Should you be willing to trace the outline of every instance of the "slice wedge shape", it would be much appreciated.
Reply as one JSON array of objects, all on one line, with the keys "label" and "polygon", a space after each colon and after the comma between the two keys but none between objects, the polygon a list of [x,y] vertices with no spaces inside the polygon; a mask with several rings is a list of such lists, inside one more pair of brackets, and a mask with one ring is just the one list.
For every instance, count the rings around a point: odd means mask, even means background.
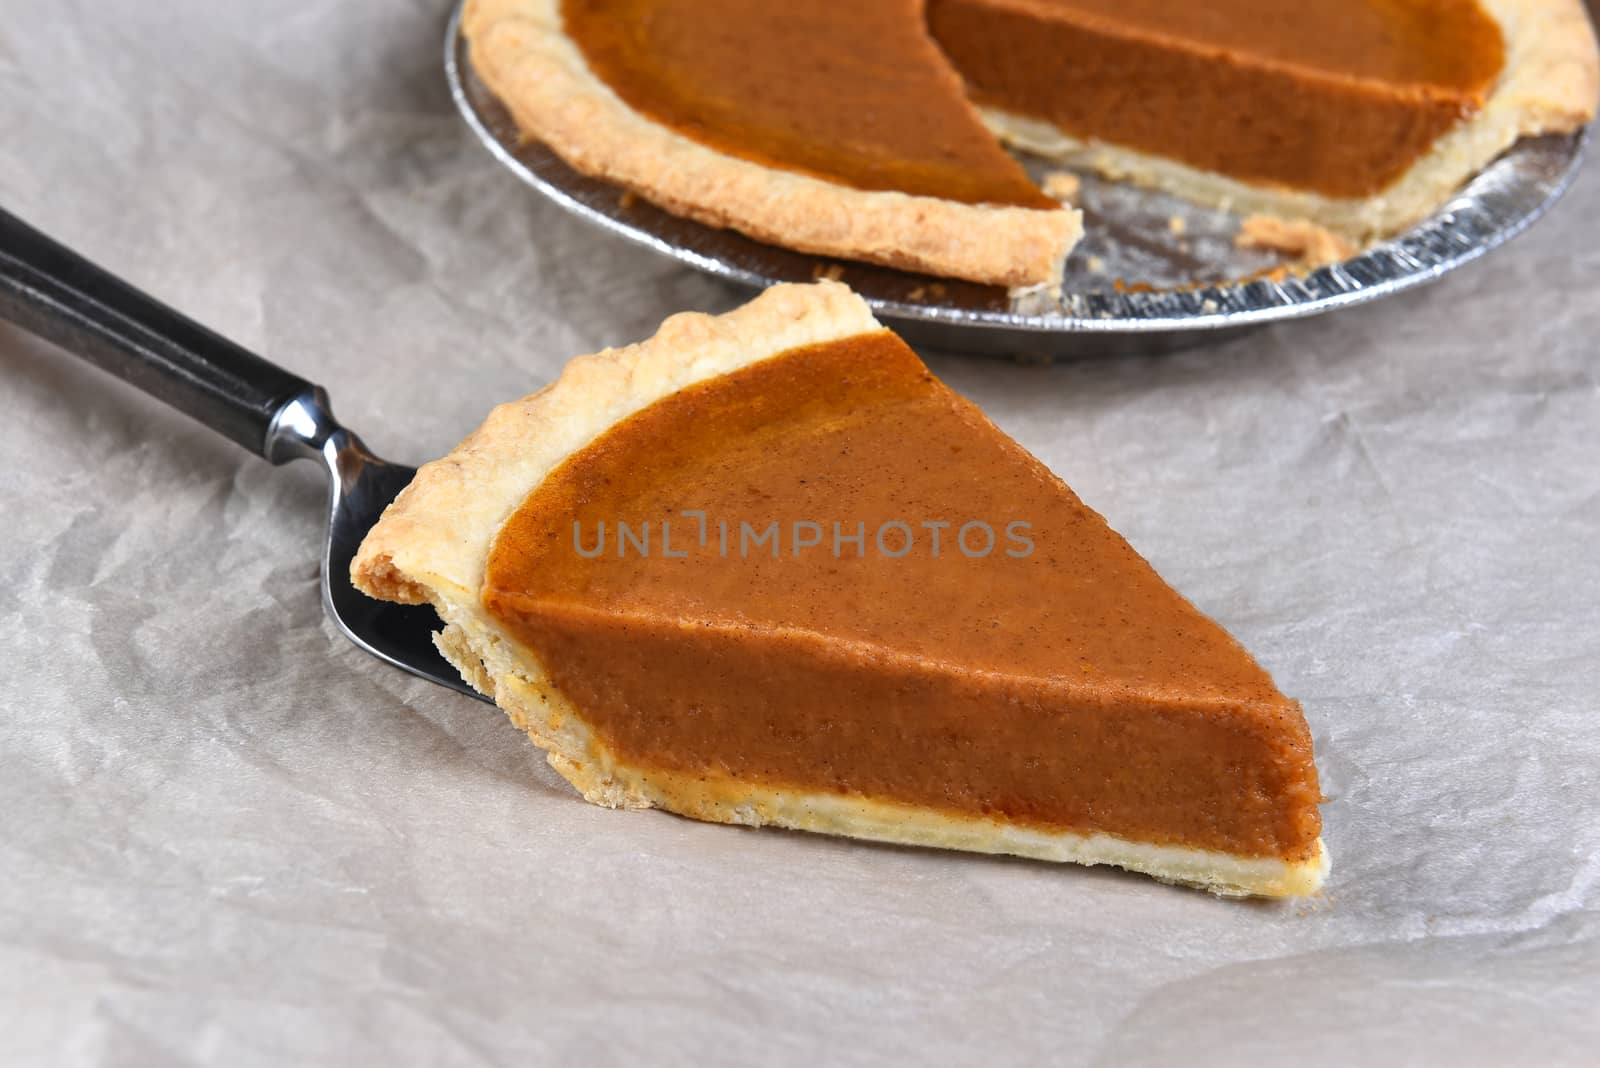
[{"label": "slice wedge shape", "polygon": [[696,818],[1127,868],[1229,894],[1296,895],[1314,892],[1326,871],[1310,736],[1301,711],[1238,643],[1173,589],[1059,478],[943,384],[842,285],[778,286],[727,316],[676,315],[648,342],[575,360],[547,390],[500,408],[447,458],[425,467],[370,534],[352,569],[356,585],[376,597],[433,604],[447,624],[440,648],[545,749],[554,767],[596,804],[662,808]]}]

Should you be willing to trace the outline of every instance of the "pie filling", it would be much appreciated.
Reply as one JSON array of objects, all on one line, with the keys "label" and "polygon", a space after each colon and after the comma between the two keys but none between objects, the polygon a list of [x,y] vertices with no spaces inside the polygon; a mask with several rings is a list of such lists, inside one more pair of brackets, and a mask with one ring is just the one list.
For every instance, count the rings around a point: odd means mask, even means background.
[{"label": "pie filling", "polygon": [[1339,198],[1367,197],[1388,187],[1428,151],[1438,137],[1481,106],[1504,64],[1504,45],[1498,24],[1473,0],[1205,0],[929,0],[928,17],[933,34],[983,105],[1050,122],[1072,136],[1126,147],[1255,184],[1277,185]]},{"label": "pie filling", "polygon": [[1021,167],[995,141],[927,33],[920,0],[889,0],[820,4],[765,3],[748,0],[562,0],[565,33],[576,42],[592,72],[637,112],[726,154],[866,190],[889,190],[964,202],[1055,210],[1059,205],[1036,189]]},{"label": "pie filling", "polygon": [[1213,0],[864,0],[835,4],[772,4],[733,0],[562,0],[564,26],[594,73],[634,109],[721,152],[864,189],[889,190],[967,202],[1054,208],[982,125],[962,90],[984,105],[1052,123],[1073,137],[1114,144],[1250,182],[1343,197],[1371,196],[1394,182],[1450,128],[1480,107],[1505,63],[1501,29],[1475,0]]},{"label": "pie filling", "polygon": [[1022,825],[1296,861],[1313,857],[1320,828],[1318,783],[1304,718],[1239,644],[1174,591],[1058,478],[934,378],[897,337],[884,331],[798,349],[678,392],[623,420],[552,472],[504,525],[490,553],[482,595],[486,610],[535,655],[611,756],[628,767],[704,780],[894,802]]}]

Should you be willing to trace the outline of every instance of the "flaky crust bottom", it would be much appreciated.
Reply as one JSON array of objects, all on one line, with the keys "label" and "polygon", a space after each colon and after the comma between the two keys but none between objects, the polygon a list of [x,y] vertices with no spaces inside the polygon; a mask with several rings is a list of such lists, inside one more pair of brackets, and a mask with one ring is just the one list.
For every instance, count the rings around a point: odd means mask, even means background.
[{"label": "flaky crust bottom", "polygon": [[1481,0],[1486,11],[1500,24],[1506,43],[1506,67],[1482,109],[1445,135],[1393,185],[1377,195],[1359,198],[1333,198],[1309,192],[1260,186],[1112,144],[1076,138],[1045,121],[985,108],[984,119],[1002,140],[1018,148],[1111,178],[1161,189],[1193,201],[1239,213],[1309,220],[1362,244],[1395,234],[1439,210],[1466,182],[1522,137],[1576,131],[1593,118],[1600,89],[1600,66],[1592,27],[1580,0]]},{"label": "flaky crust bottom", "polygon": [[425,465],[367,536],[352,565],[352,582],[367,594],[391,601],[432,604],[446,625],[435,642],[468,682],[490,697],[547,753],[550,764],[593,803],[614,807],[657,807],[704,820],[755,826],[764,824],[883,841],[1121,867],[1228,895],[1294,896],[1315,892],[1328,865],[1319,841],[1316,856],[1300,861],[1250,857],[1130,841],[1107,835],[1032,830],[975,817],[877,801],[734,782],[713,782],[629,765],[609,752],[550,679],[535,652],[511,639],[482,605],[480,594],[494,538],[515,509],[557,466],[620,420],[696,382],[724,375],[794,348],[881,329],[864,303],[842,285],[775,286],[743,307],[721,316],[675,315],[648,342],[573,360],[555,383],[538,393],[495,409],[482,427],[441,460]]},{"label": "flaky crust bottom", "polygon": [[1014,287],[1058,282],[1065,257],[1083,233],[1078,211],[968,204],[895,192],[860,190],[730,156],[700,144],[634,111],[590,71],[577,47],[563,30],[558,0],[468,0],[462,22],[476,73],[509,109],[523,133],[545,143],[575,169],[622,186],[676,214],[805,252],[861,260],[916,271]]}]

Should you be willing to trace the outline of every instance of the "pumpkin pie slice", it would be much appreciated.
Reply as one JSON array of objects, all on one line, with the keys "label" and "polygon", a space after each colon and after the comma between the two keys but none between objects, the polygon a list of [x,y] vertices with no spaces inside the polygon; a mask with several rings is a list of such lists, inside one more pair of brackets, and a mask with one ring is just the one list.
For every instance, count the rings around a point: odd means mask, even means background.
[{"label": "pumpkin pie slice", "polygon": [[865,3],[792,4],[718,0],[468,0],[462,22],[476,73],[506,105],[523,132],[544,142],[576,169],[614,182],[677,214],[799,250],[1011,287],[1058,281],[1065,256],[1081,235],[1081,216],[1042,193],[990,133],[923,24],[921,0],[871,0]]},{"label": "pumpkin pie slice", "polygon": [[1312,221],[1358,242],[1394,233],[1436,211],[1465,182],[1522,136],[1574,131],[1593,118],[1600,89],[1600,66],[1591,25],[1580,0],[1206,0],[927,0],[930,28],[999,136],[1015,146],[1231,210]]},{"label": "pumpkin pie slice", "polygon": [[1310,733],[1299,708],[1235,640],[1175,591],[1065,483],[938,380],[846,287],[780,285],[726,316],[675,315],[648,342],[575,360],[546,390],[502,407],[447,457],[424,467],[369,534],[352,567],[355,584],[376,598],[434,605],[445,624],[437,643],[469,682],[493,698],[587,800],[612,807],[658,807],[698,819],[1124,868],[1226,894],[1301,895],[1316,891],[1326,872]]}]

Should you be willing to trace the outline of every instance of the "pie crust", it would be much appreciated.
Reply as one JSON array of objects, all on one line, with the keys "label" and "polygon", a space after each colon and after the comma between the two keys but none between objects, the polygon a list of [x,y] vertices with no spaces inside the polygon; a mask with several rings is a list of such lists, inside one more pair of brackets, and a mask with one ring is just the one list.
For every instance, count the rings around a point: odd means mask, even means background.
[{"label": "pie crust", "polygon": [[467,0],[462,23],[476,73],[509,109],[523,133],[542,141],[578,171],[616,183],[677,214],[714,226],[735,229],[757,239],[810,253],[863,260],[908,270],[1015,287],[1057,282],[1066,256],[1082,235],[1081,212],[966,203],[889,191],[862,190],[734,157],[705,146],[633,110],[591,72],[575,43],[563,32],[559,0]]},{"label": "pie crust", "polygon": [[793,789],[768,789],[628,766],[599,743],[580,712],[553,686],[535,654],[512,638],[484,607],[480,594],[492,545],[507,520],[552,471],[619,421],[693,384],[727,374],[798,347],[846,338],[881,329],[864,303],[841,284],[775,286],[742,308],[718,317],[690,313],[671,317],[647,342],[574,360],[556,382],[534,395],[496,408],[481,427],[442,460],[425,465],[366,538],[352,566],[352,580],[364,592],[384,600],[432,604],[446,624],[436,644],[471,684],[494,700],[547,753],[550,764],[592,802],[611,807],[660,807],[709,821],[757,826],[765,824],[869,839],[1121,867],[1228,895],[1298,896],[1315,892],[1328,867],[1320,839],[1310,860],[1293,861],[1131,841],[1112,835],[1026,829],[971,815]]},{"label": "pie crust", "polygon": [[1021,149],[1117,179],[1168,191],[1195,202],[1223,208],[1241,215],[1256,214],[1311,221],[1361,244],[1397,233],[1438,210],[1461,186],[1522,137],[1575,131],[1593,119],[1600,92],[1600,66],[1593,29],[1581,0],[1479,0],[1484,10],[1500,25],[1506,44],[1506,64],[1482,109],[1445,134],[1393,184],[1374,196],[1338,199],[1315,193],[1252,184],[1170,160],[1102,142],[1084,142],[1043,121],[986,107],[983,117],[1002,140]]}]

